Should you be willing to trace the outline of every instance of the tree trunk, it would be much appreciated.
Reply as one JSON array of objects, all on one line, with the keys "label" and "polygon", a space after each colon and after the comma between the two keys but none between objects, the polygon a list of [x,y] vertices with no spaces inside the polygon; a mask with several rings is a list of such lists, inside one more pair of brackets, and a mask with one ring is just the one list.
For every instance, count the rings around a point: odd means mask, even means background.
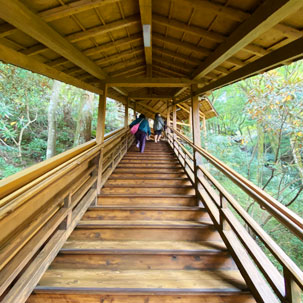
[{"label": "tree trunk", "polygon": [[83,121],[82,118],[82,112],[85,100],[85,95],[86,97],[87,92],[83,92],[83,94],[82,94],[78,109],[78,113],[77,117],[76,126],[74,137],[74,143],[73,145],[74,147],[82,143],[81,140],[81,130]]},{"label": "tree trunk", "polygon": [[84,104],[82,112],[83,122],[82,136],[85,142],[89,141],[91,138],[91,130],[93,114],[93,106],[94,94],[89,92],[85,92],[87,93],[82,97],[86,100],[84,100]]},{"label": "tree trunk", "polygon": [[56,113],[59,94],[61,86],[61,82],[55,80],[53,85],[52,92],[50,99],[50,101],[48,111],[48,137],[47,146],[46,157],[47,159],[52,157],[55,155],[56,139]]}]

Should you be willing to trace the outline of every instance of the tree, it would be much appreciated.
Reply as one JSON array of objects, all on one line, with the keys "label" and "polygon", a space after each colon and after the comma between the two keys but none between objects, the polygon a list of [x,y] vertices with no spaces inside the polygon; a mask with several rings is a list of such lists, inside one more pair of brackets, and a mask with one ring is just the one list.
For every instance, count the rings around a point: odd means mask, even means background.
[{"label": "tree", "polygon": [[56,117],[57,107],[61,85],[61,82],[55,80],[53,84],[52,91],[49,104],[48,111],[48,135],[47,146],[46,157],[47,159],[52,157],[55,155],[56,141]]}]

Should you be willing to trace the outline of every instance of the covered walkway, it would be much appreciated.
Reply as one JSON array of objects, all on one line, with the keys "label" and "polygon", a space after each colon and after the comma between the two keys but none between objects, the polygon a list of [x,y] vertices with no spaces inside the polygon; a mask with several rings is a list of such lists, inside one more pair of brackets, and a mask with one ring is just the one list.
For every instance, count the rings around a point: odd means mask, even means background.
[{"label": "covered walkway", "polygon": [[[208,165],[214,166],[299,239],[303,239],[303,220],[262,190],[238,174],[201,147],[201,126],[217,114],[207,97],[215,89],[303,57],[303,0],[232,0],[228,1],[188,0],[70,0],[0,0],[0,60],[99,94],[98,121],[96,139],[33,166],[0,182],[0,301],[4,303],[41,302],[196,302],[233,302],[300,303],[303,286],[303,273],[216,179],[207,170]],[[167,118],[167,142],[156,145],[149,144],[144,159],[132,150],[133,139],[128,130],[128,108],[152,118],[157,111]],[[124,127],[109,134],[105,134],[106,97],[112,97],[125,105],[125,120]],[[193,139],[179,132],[177,127],[189,119]],[[264,246],[274,256],[282,271],[280,272],[263,251]],[[153,162],[155,152],[157,164]],[[250,234],[255,233],[257,241]]]}]

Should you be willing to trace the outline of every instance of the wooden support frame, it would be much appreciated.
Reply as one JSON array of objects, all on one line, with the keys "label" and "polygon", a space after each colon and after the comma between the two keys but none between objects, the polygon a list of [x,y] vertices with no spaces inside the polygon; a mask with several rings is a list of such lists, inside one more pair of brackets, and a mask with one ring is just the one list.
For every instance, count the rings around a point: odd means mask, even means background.
[{"label": "wooden support frame", "polygon": [[225,43],[221,45],[197,68],[193,74],[193,79],[198,79],[204,76],[210,72],[215,68],[255,39],[281,21],[285,18],[298,10],[303,6],[303,2],[299,0],[278,0],[276,1],[267,1],[262,5],[242,24],[234,32]]}]

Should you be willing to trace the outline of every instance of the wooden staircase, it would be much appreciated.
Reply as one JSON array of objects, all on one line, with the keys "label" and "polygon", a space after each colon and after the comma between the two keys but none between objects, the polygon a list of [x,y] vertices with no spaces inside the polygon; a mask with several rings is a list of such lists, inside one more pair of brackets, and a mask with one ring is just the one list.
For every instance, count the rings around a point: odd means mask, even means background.
[{"label": "wooden staircase", "polygon": [[119,164],[103,188],[96,206],[90,207],[53,262],[42,278],[27,302],[32,303],[68,302],[77,303],[83,302],[96,303],[122,302],[143,303],[169,302],[190,303],[250,303],[255,302],[248,289],[244,280],[204,208],[197,201],[194,188],[168,144],[164,142],[159,143],[147,142],[146,151],[143,155],[133,146]]}]

